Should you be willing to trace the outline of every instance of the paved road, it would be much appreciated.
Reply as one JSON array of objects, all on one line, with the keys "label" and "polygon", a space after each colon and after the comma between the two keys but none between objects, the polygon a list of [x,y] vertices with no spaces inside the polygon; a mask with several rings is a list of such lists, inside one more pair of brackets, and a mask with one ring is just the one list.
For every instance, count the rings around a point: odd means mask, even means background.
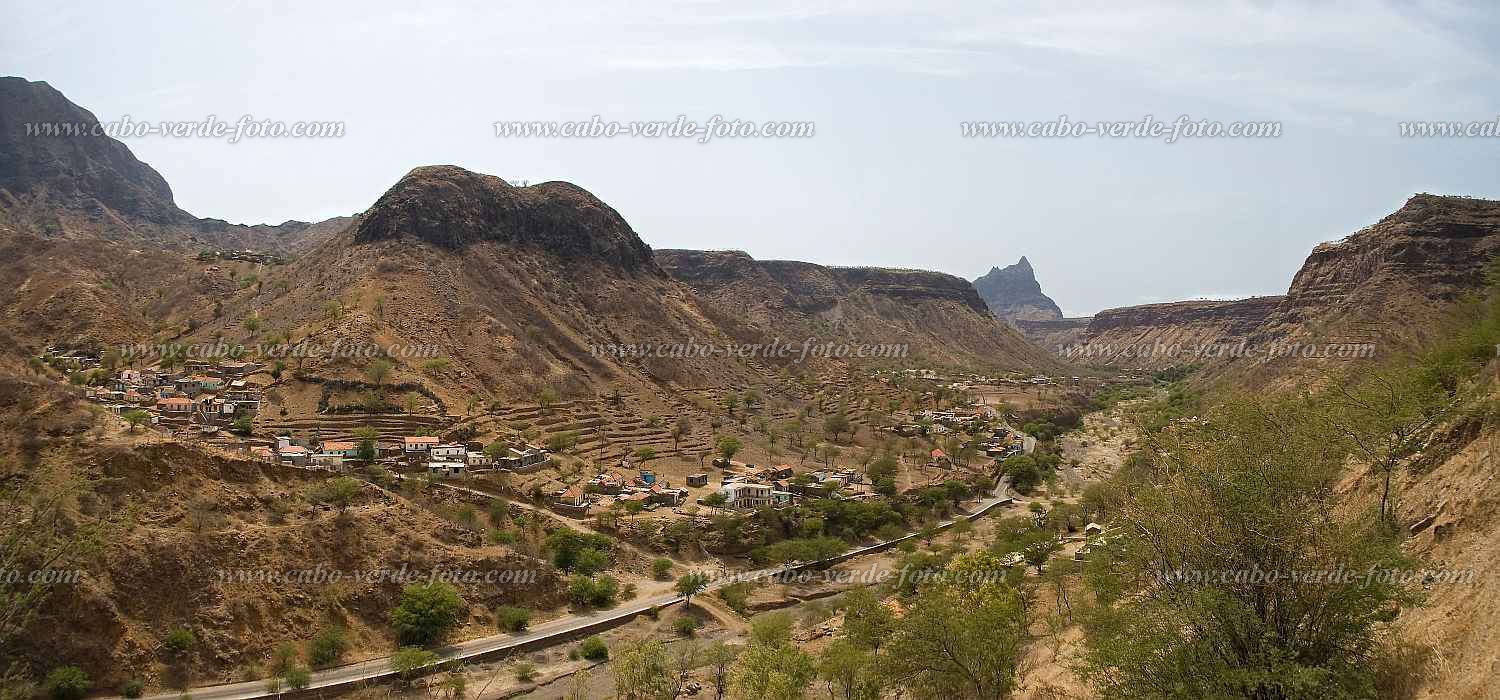
[{"label": "paved road", "polygon": [[[602,628],[628,620],[643,612],[682,600],[681,596],[671,593],[627,602],[612,609],[565,617],[541,624],[523,633],[498,635],[466,641],[433,650],[438,654],[440,662],[495,656],[528,644],[555,637],[565,637],[596,625]],[[389,656],[318,671],[313,674],[310,689],[332,688],[381,679],[394,675]],[[814,563],[789,565],[756,571],[740,577],[722,579],[711,583],[705,593],[746,578],[775,576],[790,571],[840,562],[866,554],[882,551],[902,541],[920,536],[909,534],[900,538],[856,548],[840,556]],[[267,691],[265,679],[247,682],[194,688],[191,692],[192,700],[256,700],[277,695]],[[1009,479],[1002,479],[990,496],[978,502],[970,512],[939,523],[935,529],[942,530],[959,521],[980,517],[1009,499],[1003,495],[1008,488]],[[147,700],[177,700],[184,695],[180,691],[147,696]]]}]

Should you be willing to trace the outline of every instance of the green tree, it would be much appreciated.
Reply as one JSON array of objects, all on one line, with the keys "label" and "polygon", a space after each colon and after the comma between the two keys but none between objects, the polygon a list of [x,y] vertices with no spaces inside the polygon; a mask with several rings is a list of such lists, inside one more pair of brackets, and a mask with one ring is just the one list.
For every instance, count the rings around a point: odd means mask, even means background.
[{"label": "green tree", "polygon": [[707,646],[700,657],[708,670],[709,680],[715,690],[715,700],[723,700],[729,688],[729,670],[736,656],[736,650],[723,642],[719,641]]},{"label": "green tree", "polygon": [[340,514],[344,514],[363,488],[363,484],[358,480],[348,476],[340,476],[325,482],[318,486],[312,494],[316,501],[332,505],[338,508]]},{"label": "green tree", "polygon": [[1151,698],[1202,697],[1237,698],[1363,698],[1380,696],[1376,672],[1389,651],[1383,646],[1396,612],[1420,599],[1396,577],[1341,577],[1331,571],[1377,572],[1409,569],[1397,536],[1381,521],[1352,511],[1337,500],[1349,446],[1330,437],[1325,399],[1301,397],[1233,398],[1206,413],[1199,423],[1151,432],[1146,443],[1148,465],[1113,519],[1117,540],[1097,550],[1097,558],[1114,560],[1114,586],[1125,593],[1114,606],[1102,606],[1088,626],[1083,668],[1102,696]]},{"label": "green tree", "polygon": [[503,630],[510,632],[517,632],[524,631],[529,625],[531,613],[528,609],[510,606],[502,606],[496,612],[497,625]]},{"label": "green tree", "polygon": [[725,436],[718,441],[717,446],[717,450],[721,458],[727,461],[731,461],[736,454],[741,450],[742,446],[741,442],[736,438],[732,436]]},{"label": "green tree", "polygon": [[504,441],[496,440],[484,446],[483,451],[485,454],[493,459],[497,460],[508,455],[508,446]]},{"label": "green tree", "polygon": [[890,636],[895,627],[896,621],[893,612],[880,601],[869,587],[860,586],[850,589],[844,596],[845,611],[843,625],[844,636],[851,642],[865,649],[878,650]]},{"label": "green tree", "polygon": [[585,659],[592,661],[603,661],[609,659],[610,653],[608,646],[601,637],[594,635],[585,639],[580,646],[579,653]]},{"label": "green tree", "polygon": [[393,363],[389,360],[382,358],[377,358],[369,363],[364,370],[367,377],[372,384],[381,385],[388,379],[394,367]]},{"label": "green tree", "polygon": [[402,684],[408,684],[419,676],[425,668],[437,663],[438,657],[436,653],[413,646],[404,646],[392,655],[390,661],[391,667]]},{"label": "green tree", "polygon": [[316,633],[306,646],[306,655],[310,664],[314,667],[319,668],[332,665],[339,661],[349,648],[349,643],[346,632],[343,628],[335,626],[323,629]]},{"label": "green tree", "polygon": [[789,642],[790,616],[783,613],[764,616],[752,626],[752,642],[738,656],[729,672],[730,697],[737,699],[791,700],[804,697],[807,688],[816,677],[817,667],[814,658]]},{"label": "green tree", "polygon": [[150,422],[151,415],[147,412],[142,410],[131,410],[123,413],[122,418],[128,423],[130,432],[134,432],[138,426],[146,424]]},{"label": "green tree", "polygon": [[426,584],[414,584],[406,586],[403,590],[400,602],[392,614],[392,625],[400,644],[422,646],[438,641],[457,624],[466,604],[455,589],[449,584],[434,581]]},{"label": "green tree", "polygon": [[88,676],[83,670],[76,666],[67,665],[55,668],[47,674],[42,686],[48,697],[54,700],[81,700],[92,687],[92,683]]},{"label": "green tree", "polygon": [[678,594],[684,596],[685,602],[685,607],[691,607],[691,596],[701,593],[708,587],[709,577],[701,572],[694,571],[685,574],[677,579],[674,589]]},{"label": "green tree", "polygon": [[540,408],[540,412],[544,415],[548,414],[551,408],[558,400],[558,392],[553,388],[549,386],[541,389],[537,395],[537,402]]},{"label": "green tree", "polygon": [[357,428],[352,432],[357,441],[357,446],[355,458],[366,463],[374,462],[378,455],[377,443],[379,436],[379,430],[366,426]]},{"label": "green tree", "polygon": [[842,413],[834,413],[825,417],[823,424],[824,432],[834,437],[835,440],[839,439],[843,434],[850,431],[851,425],[847,416]]},{"label": "green tree", "polygon": [[947,568],[956,584],[941,582],[923,586],[897,627],[880,662],[890,681],[920,697],[965,697],[993,699],[1005,698],[1014,687],[1016,667],[1028,637],[1025,599],[1021,593],[1003,582],[990,582],[979,574],[1001,570],[994,555],[981,553],[958,559]]},{"label": "green tree", "polygon": [[670,579],[670,573],[673,566],[672,560],[667,558],[658,558],[653,560],[652,567],[653,579],[664,581]]},{"label": "green tree", "polygon": [[298,665],[288,669],[284,675],[284,678],[288,687],[295,690],[301,690],[307,688],[311,683],[311,671],[305,667]]},{"label": "green tree", "polygon": [[616,697],[622,700],[674,700],[676,693],[665,645],[656,640],[643,640],[623,647],[615,652],[610,662],[610,668],[614,675]]},{"label": "green tree", "polygon": [[834,700],[876,700],[880,697],[881,683],[876,657],[868,651],[846,639],[834,641],[817,656],[817,675],[826,682],[829,696]]}]

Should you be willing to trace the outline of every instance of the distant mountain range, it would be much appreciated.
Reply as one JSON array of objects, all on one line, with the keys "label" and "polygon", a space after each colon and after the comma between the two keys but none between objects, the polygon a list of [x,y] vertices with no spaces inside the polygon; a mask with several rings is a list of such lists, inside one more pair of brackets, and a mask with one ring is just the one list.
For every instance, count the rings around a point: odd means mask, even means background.
[{"label": "distant mountain range", "polygon": [[[17,292],[0,302],[0,328],[33,349],[51,343],[86,345],[282,336],[326,343],[435,343],[449,363],[444,371],[398,361],[393,377],[428,386],[443,399],[533,397],[542,386],[556,387],[566,396],[592,395],[610,388],[643,391],[765,382],[786,363],[715,358],[706,361],[600,357],[593,346],[682,341],[831,341],[874,345],[905,344],[912,359],[1019,372],[1058,364],[988,312],[972,284],[941,273],[863,268],[828,268],[809,263],[737,261],[731,266],[721,253],[653,252],[615,209],[574,184],[553,181],[517,188],[495,177],[452,166],[415,167],[360,214],[313,224],[290,222],[275,226],[235,226],[190,215],[176,207],[167,181],[120,142],[105,135],[38,136],[27,133],[26,123],[98,121],[46,83],[0,78],[0,253],[0,282]],[[280,253],[288,262],[263,268],[196,257],[204,250],[246,249]],[[307,362],[306,372],[329,378],[358,378],[357,361],[327,359]],[[800,370],[816,371],[859,361],[853,358],[812,361]]]}]

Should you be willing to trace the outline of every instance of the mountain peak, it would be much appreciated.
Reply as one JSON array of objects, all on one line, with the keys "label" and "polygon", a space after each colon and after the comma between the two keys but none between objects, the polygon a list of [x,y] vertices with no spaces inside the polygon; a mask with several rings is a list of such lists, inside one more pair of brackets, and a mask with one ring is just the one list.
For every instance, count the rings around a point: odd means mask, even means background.
[{"label": "mountain peak", "polygon": [[451,164],[415,167],[382,195],[362,218],[355,235],[355,243],[411,237],[442,248],[457,249],[482,242],[535,246],[564,257],[588,257],[634,269],[652,259],[650,250],[616,211],[582,188],[567,182],[548,182],[517,188],[496,176],[475,173]]},{"label": "mountain peak", "polygon": [[20,197],[29,197],[66,210],[108,219],[105,209],[133,219],[162,224],[180,222],[188,218],[174,203],[171,189],[161,174],[137,159],[123,143],[96,130],[99,122],[91,112],[77,105],[48,83],[17,77],[0,77],[0,188]]},{"label": "mountain peak", "polygon": [[1023,255],[1018,262],[1002,269],[992,267],[990,272],[974,281],[974,286],[994,314],[999,317],[1010,321],[1019,320],[1052,320],[1062,318],[1061,310],[1050,298],[1043,294],[1028,259]]}]

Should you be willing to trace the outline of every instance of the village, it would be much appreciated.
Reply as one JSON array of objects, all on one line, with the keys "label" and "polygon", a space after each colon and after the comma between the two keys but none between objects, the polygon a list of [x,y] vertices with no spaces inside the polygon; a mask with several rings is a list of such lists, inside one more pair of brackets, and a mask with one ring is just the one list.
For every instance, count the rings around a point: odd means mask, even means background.
[{"label": "village", "polygon": [[[323,439],[316,430],[309,434],[258,435],[253,428],[264,390],[274,382],[258,362],[228,359],[219,361],[188,359],[166,366],[112,368],[110,359],[94,352],[51,350],[39,360],[73,375],[85,398],[136,426],[145,424],[161,432],[287,466],[345,473],[381,467],[398,476],[461,482],[484,476],[565,516],[582,520],[602,513],[647,514],[663,508],[676,515],[695,515],[700,507],[738,511],[792,506],[811,499],[867,500],[898,495],[892,488],[879,489],[869,475],[851,467],[836,468],[818,463],[798,469],[787,463],[760,465],[720,455],[711,460],[712,468],[671,477],[650,467],[645,459],[628,454],[579,478],[563,480],[556,472],[558,457],[547,448],[529,443],[443,439],[441,427],[395,437],[369,428]],[[994,406],[976,405],[914,411],[891,425],[870,426],[873,431],[899,439],[927,439],[934,444],[917,471],[929,475],[907,485],[903,493],[940,484],[958,475],[996,477],[991,468],[969,464],[968,454],[995,462],[1036,450],[1036,438],[1011,428]],[[902,376],[930,383],[945,379],[929,371],[908,371]],[[939,439],[965,453],[962,459],[934,445]],[[961,392],[973,385],[954,383],[944,385]],[[957,443],[947,436],[968,435]],[[992,381],[975,375],[970,382]]]}]

